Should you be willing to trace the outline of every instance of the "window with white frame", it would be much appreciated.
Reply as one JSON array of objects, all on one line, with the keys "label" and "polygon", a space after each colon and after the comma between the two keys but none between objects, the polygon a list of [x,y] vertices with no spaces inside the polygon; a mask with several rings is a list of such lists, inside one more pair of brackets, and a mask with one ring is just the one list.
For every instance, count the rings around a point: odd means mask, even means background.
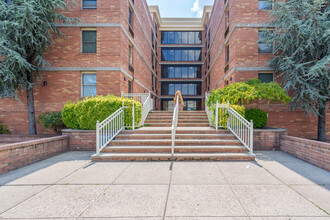
[{"label": "window with white frame", "polygon": [[97,80],[96,73],[83,73],[82,76],[82,96],[96,96],[97,94]]},{"label": "window with white frame", "polygon": [[272,31],[270,30],[259,30],[258,33],[258,52],[261,53],[273,53],[273,43],[270,43],[266,42],[266,36],[267,32]]}]

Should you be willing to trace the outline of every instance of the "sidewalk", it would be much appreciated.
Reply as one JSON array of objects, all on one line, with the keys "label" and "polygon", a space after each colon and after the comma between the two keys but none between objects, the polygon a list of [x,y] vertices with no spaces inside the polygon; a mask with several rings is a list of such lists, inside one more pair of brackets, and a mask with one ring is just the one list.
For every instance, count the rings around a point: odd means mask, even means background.
[{"label": "sidewalk", "polygon": [[93,152],[69,152],[8,173],[0,176],[0,218],[53,218],[70,219],[87,218],[144,219],[217,219],[263,219],[289,219],[289,217],[298,217],[292,219],[330,219],[330,173],[314,166],[292,157],[282,152],[257,152],[256,162],[172,162],[117,162],[93,163],[90,159]]}]

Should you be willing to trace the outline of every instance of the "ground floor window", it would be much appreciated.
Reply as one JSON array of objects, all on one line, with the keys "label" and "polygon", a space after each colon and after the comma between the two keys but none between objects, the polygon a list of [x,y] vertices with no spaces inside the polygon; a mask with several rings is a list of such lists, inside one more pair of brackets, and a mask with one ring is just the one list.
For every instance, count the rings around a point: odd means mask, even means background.
[{"label": "ground floor window", "polygon": [[[201,100],[194,100],[184,99],[184,110],[187,111],[201,110]],[[174,101],[172,100],[162,100],[162,110],[165,111],[173,111],[174,107]]]},{"label": "ground floor window", "polygon": [[82,75],[82,96],[96,96],[97,94],[97,87],[96,82],[97,84],[97,79],[96,74],[90,73],[85,73],[83,74]]},{"label": "ground floor window", "polygon": [[264,84],[265,83],[273,82],[273,73],[258,73],[258,77],[260,81],[261,80]]}]

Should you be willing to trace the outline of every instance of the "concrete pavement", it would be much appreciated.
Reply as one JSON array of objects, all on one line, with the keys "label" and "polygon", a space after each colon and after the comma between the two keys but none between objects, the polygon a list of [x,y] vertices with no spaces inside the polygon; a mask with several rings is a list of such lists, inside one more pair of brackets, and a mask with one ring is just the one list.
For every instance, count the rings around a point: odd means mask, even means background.
[{"label": "concrete pavement", "polygon": [[0,218],[67,219],[101,218],[110,219],[240,219],[330,219],[330,173],[286,154],[282,152],[257,152],[256,162],[107,162],[91,162],[91,155],[95,152],[68,152],[5,174],[0,176]]}]

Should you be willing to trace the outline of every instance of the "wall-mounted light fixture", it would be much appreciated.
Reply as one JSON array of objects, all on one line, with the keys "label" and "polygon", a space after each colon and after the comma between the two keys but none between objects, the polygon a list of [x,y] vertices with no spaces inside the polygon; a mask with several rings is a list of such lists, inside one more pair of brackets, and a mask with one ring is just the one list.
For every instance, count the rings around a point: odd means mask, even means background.
[{"label": "wall-mounted light fixture", "polygon": [[43,81],[43,86],[47,86],[47,81]]},{"label": "wall-mounted light fixture", "polygon": [[126,77],[124,77],[124,81],[126,81]]}]

